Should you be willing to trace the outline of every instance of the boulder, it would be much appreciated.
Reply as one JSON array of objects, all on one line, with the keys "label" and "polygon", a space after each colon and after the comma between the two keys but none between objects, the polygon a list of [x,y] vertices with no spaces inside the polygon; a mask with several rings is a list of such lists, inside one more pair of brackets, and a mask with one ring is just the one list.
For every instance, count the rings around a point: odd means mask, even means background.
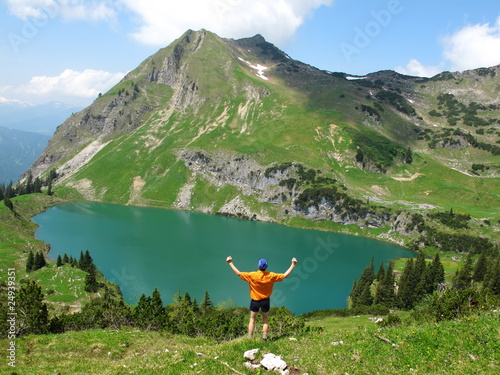
[{"label": "boulder", "polygon": [[286,370],[287,366],[286,362],[282,360],[280,356],[277,356],[272,353],[267,353],[269,354],[264,355],[264,357],[260,363],[260,364],[268,370],[271,371],[275,370],[282,371]]}]

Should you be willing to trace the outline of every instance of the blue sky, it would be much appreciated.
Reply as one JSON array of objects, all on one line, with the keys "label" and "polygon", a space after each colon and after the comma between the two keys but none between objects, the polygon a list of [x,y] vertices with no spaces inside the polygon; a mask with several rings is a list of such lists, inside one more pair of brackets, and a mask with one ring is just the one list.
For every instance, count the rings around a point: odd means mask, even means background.
[{"label": "blue sky", "polygon": [[390,68],[405,74],[431,76],[444,70],[457,71],[500,64],[500,6],[497,0],[212,0],[0,0],[0,103],[26,102],[36,104],[57,101],[79,106],[89,105],[99,92],[105,92],[142,61],[183,34],[188,29],[207,29],[223,37],[238,38],[260,34],[294,58],[322,69],[360,75]]}]

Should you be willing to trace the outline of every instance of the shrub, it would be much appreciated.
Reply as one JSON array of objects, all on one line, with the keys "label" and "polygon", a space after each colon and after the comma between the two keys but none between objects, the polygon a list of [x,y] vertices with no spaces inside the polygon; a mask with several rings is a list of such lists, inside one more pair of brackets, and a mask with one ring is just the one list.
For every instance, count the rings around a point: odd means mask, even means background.
[{"label": "shrub", "polygon": [[272,307],[269,314],[269,330],[276,336],[284,336],[296,334],[300,333],[304,330],[305,322],[303,316],[296,317],[295,314],[283,306],[281,307]]}]

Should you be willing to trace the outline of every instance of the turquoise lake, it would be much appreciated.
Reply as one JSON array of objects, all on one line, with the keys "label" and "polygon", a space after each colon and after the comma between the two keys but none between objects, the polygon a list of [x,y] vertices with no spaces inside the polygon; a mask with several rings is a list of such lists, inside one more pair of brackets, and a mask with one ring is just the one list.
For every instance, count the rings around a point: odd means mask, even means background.
[{"label": "turquoise lake", "polygon": [[203,299],[204,292],[208,291],[214,304],[249,306],[248,285],[233,273],[225,260],[230,254],[240,271],[256,271],[258,259],[262,257],[268,259],[270,271],[283,273],[289,266],[293,256],[299,261],[291,276],[275,286],[271,302],[274,307],[283,305],[298,314],[314,310],[347,307],[347,298],[355,281],[374,256],[376,272],[381,262],[385,264],[396,258],[416,256],[412,251],[395,245],[355,236],[326,232],[293,228],[271,223],[255,222],[193,212],[126,206],[92,202],[80,202],[54,206],[32,219],[39,227],[35,236],[51,245],[49,256],[52,260],[65,253],[78,258],[81,251],[89,250],[94,262],[108,279],[120,286],[125,300],[131,304],[135,304],[142,293],[150,296],[155,287],[160,291],[164,304],[169,304],[179,289],[183,295],[186,291],[199,302]]}]

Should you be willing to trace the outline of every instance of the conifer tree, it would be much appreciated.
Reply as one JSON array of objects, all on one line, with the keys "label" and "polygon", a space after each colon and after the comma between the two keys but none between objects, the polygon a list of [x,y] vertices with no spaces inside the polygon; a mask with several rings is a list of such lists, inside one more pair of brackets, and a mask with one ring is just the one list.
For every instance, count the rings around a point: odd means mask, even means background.
[{"label": "conifer tree", "polygon": [[457,270],[453,279],[452,284],[455,289],[463,289],[467,288],[471,286],[472,278],[473,267],[472,263],[472,257],[470,252],[464,265],[461,269]]},{"label": "conifer tree", "polygon": [[472,277],[474,281],[478,282],[482,282],[487,272],[487,263],[488,261],[487,256],[485,251],[482,251],[480,255],[475,264]]},{"label": "conifer tree", "polygon": [[86,271],[87,273],[85,277],[85,284],[84,289],[85,291],[90,293],[94,293],[98,291],[99,285],[97,281],[97,272],[96,267],[92,264],[88,266]]},{"label": "conifer tree", "polygon": [[439,285],[445,282],[445,273],[444,268],[440,260],[440,258],[439,253],[436,253],[432,263],[432,268],[433,286],[433,290],[437,290]]},{"label": "conifer tree", "polygon": [[[360,305],[368,306],[372,304],[366,305],[370,298],[373,298],[370,292],[370,296],[366,290],[366,289],[371,287],[371,285],[375,279],[374,268],[374,259],[373,256],[369,265],[365,267],[360,277],[359,282],[355,280],[351,294],[351,298],[352,308]],[[361,297],[364,292],[363,300]]]},{"label": "conifer tree", "polygon": [[56,266],[59,267],[61,267],[63,263],[62,262],[61,256],[59,254],[56,261]]},{"label": "conifer tree", "polygon": [[202,311],[206,312],[207,311],[213,309],[213,304],[210,298],[208,291],[205,291],[204,297],[203,299],[200,308],[201,306]]},{"label": "conifer tree", "polygon": [[45,266],[46,265],[46,261],[44,256],[42,252],[40,251],[41,252],[37,252],[34,258],[34,263],[33,270],[37,270]]},{"label": "conifer tree", "polygon": [[355,307],[357,305],[357,301],[359,297],[360,293],[360,291],[358,294],[359,289],[357,286],[357,281],[358,280],[354,279],[353,286],[350,294],[351,306],[351,307]]},{"label": "conifer tree", "polygon": [[42,334],[47,332],[49,320],[48,315],[48,310],[46,304],[43,302],[44,296],[40,287],[33,281],[28,280],[27,284],[22,284],[19,291],[19,296],[16,300],[17,306],[17,317],[16,321],[17,325],[18,335],[29,334]]},{"label": "conifer tree", "polygon": [[428,279],[428,275],[426,271],[427,269],[426,265],[425,256],[423,252],[419,252],[414,264],[413,275],[414,282],[416,283],[413,293],[413,304],[414,304],[421,300],[428,290],[426,286],[428,282],[432,285],[432,281]]},{"label": "conifer tree", "polygon": [[395,287],[394,285],[395,281],[395,277],[393,271],[393,264],[394,263],[390,262],[386,273],[384,277],[379,284],[378,284],[374,301],[375,304],[381,304],[390,308],[395,306],[396,297],[395,292]]},{"label": "conifer tree", "polygon": [[484,280],[484,287],[492,293],[496,295],[500,295],[500,257],[496,257],[495,261],[491,262],[485,277]]},{"label": "conifer tree", "polygon": [[379,269],[376,276],[376,280],[380,282],[384,279],[385,275],[385,272],[383,262],[381,262]]},{"label": "conifer tree", "polygon": [[67,264],[70,263],[68,255],[65,253],[64,252],[63,258],[62,260],[63,264]]},{"label": "conifer tree", "polygon": [[364,288],[357,302],[357,306],[371,306],[373,303],[373,297],[371,291],[371,284],[365,284]]},{"label": "conifer tree", "polygon": [[26,266],[26,272],[30,272],[33,271],[34,267],[34,255],[32,251],[30,251],[28,255]]},{"label": "conifer tree", "polygon": [[191,307],[192,305],[192,301],[190,295],[188,291],[186,291],[183,299],[183,304],[186,306]]},{"label": "conifer tree", "polygon": [[160,292],[155,288],[152,294],[151,303],[151,321],[152,319],[151,329],[156,330],[162,329],[167,326],[167,318],[161,297]]},{"label": "conifer tree", "polygon": [[151,304],[152,300],[151,297],[142,294],[135,308],[134,309],[133,316],[136,326],[144,330],[149,330],[152,325],[152,308]]},{"label": "conifer tree", "polygon": [[415,287],[414,266],[414,262],[412,257],[407,262],[404,269],[399,282],[399,287],[397,296],[398,302],[398,307],[405,309],[410,309],[413,307],[414,301],[413,299]]}]

